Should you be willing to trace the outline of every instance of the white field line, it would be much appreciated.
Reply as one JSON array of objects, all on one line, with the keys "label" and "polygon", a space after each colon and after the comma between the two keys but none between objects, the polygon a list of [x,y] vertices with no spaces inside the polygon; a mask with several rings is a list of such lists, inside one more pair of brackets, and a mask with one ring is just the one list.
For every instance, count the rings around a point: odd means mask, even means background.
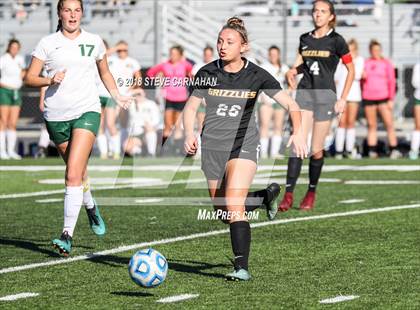
[{"label": "white field line", "polygon": [[0,297],[0,301],[14,301],[20,299],[32,297],[35,297],[39,295],[38,293],[19,293],[21,294],[10,295],[2,297]]},{"label": "white field line", "polygon": [[[137,183],[118,185],[98,186],[92,187],[92,191],[107,190],[111,190],[122,189],[150,187],[157,186],[161,187],[166,186],[180,184],[198,183],[202,183],[206,184],[205,178],[182,179],[171,181],[155,181],[157,180],[152,181],[148,184],[141,183]],[[22,198],[42,196],[64,193],[64,189],[57,189],[59,190],[54,190],[34,192],[21,193],[5,194],[0,194],[0,199],[5,199]],[[277,176],[276,174],[273,174],[273,178]],[[258,176],[256,174],[256,179]],[[117,178],[114,180],[118,180]],[[269,180],[265,181],[268,182]]]},{"label": "white field line", "polygon": [[183,295],[178,295],[166,297],[158,300],[155,302],[160,303],[170,303],[187,300],[189,299],[196,298],[200,295],[198,294],[181,294]]},{"label": "white field line", "polygon": [[[82,255],[64,259],[52,260],[40,263],[35,263],[1,269],[0,270],[0,274],[15,272],[42,267],[49,266],[71,263],[73,262],[90,259],[96,257],[110,255],[158,245],[171,243],[224,234],[229,232],[229,229],[221,229],[212,231],[164,239],[118,247],[86,255]],[[392,211],[397,210],[420,208],[420,204],[413,204],[411,205],[404,205],[370,209],[351,211],[312,216],[305,216],[297,218],[284,219],[272,221],[251,224],[252,228],[262,227],[295,222],[302,222],[307,221],[343,217],[358,215]]]},{"label": "white field line", "polygon": [[[177,184],[196,183],[206,182],[204,178],[198,178],[196,179],[179,180],[169,181],[165,181],[153,183],[145,184],[142,183],[140,184],[135,183],[127,185],[103,186],[99,186],[92,188],[93,191],[106,190],[126,189],[131,188],[162,186],[160,187]],[[64,193],[64,189],[55,190],[34,192],[25,193],[5,194],[0,195],[0,199],[24,198],[29,197],[49,195],[56,194]]]},{"label": "white field line", "polygon": [[[124,166],[116,165],[89,165],[89,171],[109,172],[116,171],[150,171],[177,172],[198,171],[202,169],[199,165],[185,166],[181,166],[176,163],[170,165],[157,165],[139,166],[135,165],[131,166],[123,165]],[[420,165],[341,165],[326,165],[322,170],[326,172],[341,171],[394,171],[407,172],[420,171]],[[37,166],[30,165],[28,166],[0,166],[0,171],[13,171],[34,172],[57,171],[65,171],[65,165]],[[270,171],[274,170],[287,171],[287,165],[258,165],[258,171]],[[302,171],[307,171],[307,166],[302,167]]]},{"label": "white field line", "polygon": [[35,200],[36,203],[50,203],[61,202],[65,199],[61,198],[50,198],[52,199],[47,199]]},{"label": "white field line", "polygon": [[344,184],[349,185],[413,185],[420,184],[420,181],[414,180],[351,180],[347,181],[344,181]]},{"label": "white field line", "polygon": [[332,298],[326,299],[319,301],[319,303],[324,304],[331,304],[346,301],[353,300],[359,298],[359,296],[349,295],[351,296],[340,296],[342,295]]},{"label": "white field line", "polygon": [[338,202],[338,203],[345,204],[349,204],[360,203],[365,201],[365,199],[350,199],[348,200],[343,200]]},{"label": "white field line", "polygon": [[[122,185],[108,186],[100,186],[92,187],[93,191],[122,189],[155,187],[162,188],[165,186],[180,184],[199,183],[207,184],[205,178],[198,178],[196,179],[184,179],[171,181],[151,182],[147,184],[141,183],[135,183]],[[346,185],[415,185],[420,184],[420,181],[412,180],[356,180],[346,181],[335,178],[320,178],[320,183],[342,183]],[[1,194],[0,199],[7,199],[22,198],[42,196],[64,193],[64,189],[54,190],[33,192],[6,194]],[[252,183],[255,185],[268,185],[268,182],[273,181],[273,177],[276,177],[275,173],[272,177],[260,179],[257,175]],[[304,179],[300,179],[297,183],[299,185],[308,183],[308,180]],[[284,180],[275,180],[281,185],[285,185]]]},{"label": "white field line", "polygon": [[[120,166],[116,165],[112,166],[107,166],[93,165],[89,167],[89,171],[196,171],[200,170],[200,166],[193,166],[181,167],[174,165],[154,165],[138,167],[139,166]],[[420,166],[412,165],[373,165],[363,166],[341,165],[328,165],[323,168],[323,172],[346,171],[404,171],[412,172],[415,171],[420,171]],[[94,188],[94,190],[101,190],[118,189],[142,187],[154,186],[159,185],[164,186],[170,184],[201,183],[199,182],[206,182],[201,179],[192,179],[187,181],[181,180],[170,182],[163,182],[159,184],[151,184],[147,185],[141,184],[134,184],[114,186],[99,186]],[[60,165],[58,166],[0,166],[0,171],[64,171],[64,165]],[[64,189],[54,190],[24,193],[4,194],[0,194],[0,199],[7,199],[32,197],[57,194],[64,193]],[[286,171],[288,166],[284,165],[262,165],[258,167],[258,171],[277,171],[281,170]],[[387,181],[391,184],[401,184],[401,181]],[[261,184],[261,180],[258,180],[259,175],[254,176],[257,180],[257,184]],[[344,184],[359,184],[348,181]],[[307,167],[303,167],[303,173]],[[373,184],[371,183],[361,183],[364,184]],[[270,178],[275,177],[273,174]],[[416,183],[407,183],[410,184],[418,184]],[[417,182],[415,181],[407,181],[410,182]]]}]

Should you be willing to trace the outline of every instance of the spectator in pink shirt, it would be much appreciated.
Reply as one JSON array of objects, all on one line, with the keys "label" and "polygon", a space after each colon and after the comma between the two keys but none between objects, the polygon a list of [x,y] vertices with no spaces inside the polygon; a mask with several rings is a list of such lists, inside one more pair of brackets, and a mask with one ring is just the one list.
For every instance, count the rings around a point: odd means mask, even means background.
[{"label": "spectator in pink shirt", "polygon": [[401,157],[401,153],[397,150],[397,138],[395,132],[393,120],[393,115],[394,99],[396,91],[396,81],[394,68],[391,62],[383,57],[381,44],[375,40],[371,40],[369,47],[371,57],[365,61],[363,77],[363,88],[362,95],[365,113],[368,125],[368,133],[367,142],[369,150],[369,158],[378,158],[377,147],[377,111],[381,116],[387,131],[391,159],[396,159]]},{"label": "spectator in pink shirt", "polygon": [[187,86],[178,84],[179,80],[180,80],[191,76],[192,64],[185,59],[183,55],[183,48],[180,46],[173,46],[170,50],[170,56],[169,60],[152,67],[147,72],[148,77],[155,77],[161,74],[167,79],[170,79],[170,83],[165,83],[163,89],[163,96],[165,100],[164,126],[162,144],[163,145],[170,135],[173,128],[175,125],[174,138],[174,142],[176,150],[180,150],[182,146],[182,133],[180,120],[180,116],[183,109],[188,98]]}]

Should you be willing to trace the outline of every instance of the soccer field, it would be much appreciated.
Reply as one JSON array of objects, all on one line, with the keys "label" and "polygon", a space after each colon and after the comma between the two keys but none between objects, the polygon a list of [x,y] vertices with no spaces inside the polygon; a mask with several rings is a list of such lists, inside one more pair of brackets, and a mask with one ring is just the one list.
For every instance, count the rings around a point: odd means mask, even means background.
[{"label": "soccer field", "polygon": [[[57,159],[0,162],[0,308],[15,309],[59,309],[140,309],[176,307],[191,309],[202,308],[314,309],[332,307],[326,302],[336,302],[333,308],[368,309],[420,309],[420,162],[380,160],[340,161],[327,159],[318,190],[316,208],[308,213],[296,209],[306,189],[307,170],[303,169],[296,191],[295,209],[277,215],[276,220],[268,223],[264,210],[259,211],[259,219],[253,219],[250,271],[253,278],[248,282],[226,282],[223,275],[231,270],[231,248],[227,226],[218,221],[197,219],[199,210],[211,210],[203,176],[198,162],[179,159],[141,159],[121,162],[92,160],[89,167],[93,191],[107,225],[107,234],[100,239],[91,232],[85,212],[81,210],[74,237],[74,248],[69,258],[60,258],[51,247],[51,240],[60,235],[63,219],[64,165]],[[129,278],[127,267],[130,257],[138,250],[150,246],[165,255],[169,264],[168,276],[161,286],[151,289],[140,288]],[[287,163],[283,161],[261,162],[253,187],[260,188],[272,181],[284,184]],[[10,295],[24,294],[19,299]]]}]

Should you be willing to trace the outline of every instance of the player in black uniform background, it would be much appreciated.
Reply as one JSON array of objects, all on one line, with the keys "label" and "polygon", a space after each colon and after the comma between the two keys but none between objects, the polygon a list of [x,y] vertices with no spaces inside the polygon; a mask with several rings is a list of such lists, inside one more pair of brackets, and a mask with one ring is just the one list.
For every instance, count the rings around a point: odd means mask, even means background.
[{"label": "player in black uniform background", "polygon": [[[302,110],[302,124],[303,134],[307,137],[312,127],[312,136],[309,166],[309,183],[308,190],[300,205],[300,210],[310,210],[314,207],[316,187],[319,179],[324,161],[323,154],[325,139],[330,131],[331,121],[336,115],[340,116],[344,111],[346,100],[354,78],[354,68],[347,44],[342,36],[335,32],[334,28],[336,20],[336,16],[333,4],[328,0],[317,0],[313,2],[312,16],[315,29],[308,33],[301,35],[299,45],[299,53],[294,67],[286,75],[289,84],[292,89],[296,89],[295,76],[303,72],[303,76],[297,87],[296,100]],[[301,170],[302,159],[297,156],[289,156],[286,186],[286,191],[282,201],[279,206],[279,211],[286,211],[293,206],[293,192]],[[348,72],[341,98],[337,100],[334,79],[334,74],[340,58],[345,65]]]},{"label": "player in black uniform background", "polygon": [[188,154],[194,154],[198,148],[197,138],[194,134],[194,122],[196,114],[202,100],[206,102],[206,113],[202,135],[202,169],[207,179],[209,192],[216,210],[223,210],[223,214],[219,218],[230,225],[231,242],[234,255],[234,271],[226,276],[230,280],[249,280],[248,261],[251,239],[250,225],[245,213],[265,205],[270,219],[273,219],[277,211],[277,197],[280,191],[279,185],[273,183],[266,189],[249,193],[249,188],[256,172],[259,147],[259,137],[254,110],[259,91],[263,91],[290,111],[293,128],[293,132],[288,145],[293,144],[297,156],[305,157],[307,152],[305,141],[300,131],[301,117],[298,105],[282,90],[278,81],[268,72],[242,57],[248,48],[248,39],[247,32],[241,19],[233,17],[223,27],[218,36],[217,49],[220,58],[204,66],[196,75],[196,81],[208,78],[217,78],[217,85],[198,85],[193,88],[193,92],[184,109],[183,121],[185,132],[185,149]]}]

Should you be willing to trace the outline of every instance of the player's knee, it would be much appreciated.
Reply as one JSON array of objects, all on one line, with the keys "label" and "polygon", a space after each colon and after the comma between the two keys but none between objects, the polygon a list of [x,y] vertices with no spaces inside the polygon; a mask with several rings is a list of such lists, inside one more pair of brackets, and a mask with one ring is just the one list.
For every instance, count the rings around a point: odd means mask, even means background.
[{"label": "player's knee", "polygon": [[10,130],[15,130],[16,128],[16,124],[17,126],[16,122],[9,122],[7,125],[7,129]]},{"label": "player's knee", "polygon": [[377,123],[375,122],[368,122],[368,130],[373,131],[371,130],[376,130],[377,126]]},{"label": "player's knee", "polygon": [[67,186],[80,186],[82,183],[83,175],[83,171],[77,171],[79,170],[71,167],[70,168],[68,167],[66,171],[65,181]]},{"label": "player's knee", "polygon": [[323,150],[313,153],[312,157],[311,155],[311,160],[314,160],[318,161],[323,159]]}]

